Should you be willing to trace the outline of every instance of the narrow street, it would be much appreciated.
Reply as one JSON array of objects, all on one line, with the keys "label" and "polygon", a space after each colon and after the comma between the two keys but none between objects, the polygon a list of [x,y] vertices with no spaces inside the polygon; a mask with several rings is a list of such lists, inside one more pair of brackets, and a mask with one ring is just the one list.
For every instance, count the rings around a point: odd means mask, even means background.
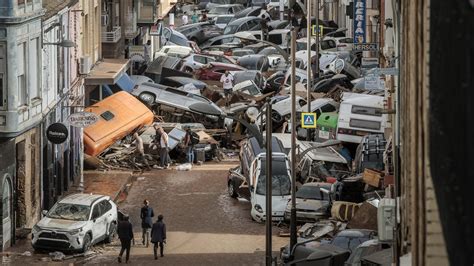
[{"label": "narrow street", "polygon": [[[148,199],[155,212],[155,216],[163,213],[168,233],[167,245],[165,247],[165,256],[157,260],[166,265],[263,265],[265,245],[265,226],[252,221],[249,214],[250,204],[244,200],[236,200],[229,197],[226,190],[226,177],[228,170],[234,164],[220,163],[197,166],[190,171],[162,170],[156,170],[140,175],[134,183],[126,200],[118,206],[121,210],[130,215],[130,219],[134,227],[135,241],[136,245],[132,247],[131,262],[136,265],[155,264],[152,247],[146,248],[141,244],[141,231],[139,214],[144,198]],[[107,248],[105,252],[90,261],[94,264],[115,264],[120,247],[119,242],[114,242],[111,248]],[[274,227],[273,250],[278,252],[280,247],[286,245],[288,238],[281,238],[277,236],[279,228]]]}]

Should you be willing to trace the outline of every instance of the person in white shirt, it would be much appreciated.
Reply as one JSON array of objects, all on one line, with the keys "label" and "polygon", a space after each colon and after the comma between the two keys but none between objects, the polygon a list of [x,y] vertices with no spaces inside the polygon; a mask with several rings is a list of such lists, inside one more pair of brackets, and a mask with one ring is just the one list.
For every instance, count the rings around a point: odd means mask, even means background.
[{"label": "person in white shirt", "polygon": [[226,106],[230,105],[229,104],[229,99],[232,93],[233,83],[233,76],[229,73],[228,69],[221,77],[220,82],[222,82],[224,91],[224,95],[226,99]]},{"label": "person in white shirt", "polygon": [[188,24],[188,17],[186,12],[184,12],[182,18],[182,24],[184,25]]}]

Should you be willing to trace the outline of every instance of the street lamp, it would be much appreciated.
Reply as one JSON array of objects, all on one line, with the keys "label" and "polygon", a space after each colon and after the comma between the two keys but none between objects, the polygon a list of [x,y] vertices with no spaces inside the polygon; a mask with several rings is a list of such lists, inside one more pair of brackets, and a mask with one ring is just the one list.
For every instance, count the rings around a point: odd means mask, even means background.
[{"label": "street lamp", "polygon": [[257,126],[249,123],[243,119],[225,114],[221,113],[208,103],[201,102],[190,105],[189,108],[193,112],[225,118],[229,118],[239,122],[248,129],[250,134],[255,137],[260,146],[266,148],[266,200],[266,254],[265,261],[267,266],[271,265],[273,261],[272,252],[272,178],[272,151],[271,147],[272,139],[272,122],[271,118],[272,108],[270,99],[267,99],[266,108],[266,144],[264,144],[264,139]]}]

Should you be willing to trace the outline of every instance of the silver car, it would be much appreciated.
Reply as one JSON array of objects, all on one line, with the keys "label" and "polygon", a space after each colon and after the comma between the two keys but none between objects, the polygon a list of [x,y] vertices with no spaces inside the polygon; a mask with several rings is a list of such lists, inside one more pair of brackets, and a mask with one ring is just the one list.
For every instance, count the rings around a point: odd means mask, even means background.
[{"label": "silver car", "polygon": [[[331,183],[326,183],[313,182],[304,184],[296,193],[296,211],[297,221],[312,222],[316,221],[322,218],[328,218],[330,211],[330,202],[329,193],[331,189]],[[285,211],[285,220],[289,220],[291,211],[291,200],[290,200]]]}]

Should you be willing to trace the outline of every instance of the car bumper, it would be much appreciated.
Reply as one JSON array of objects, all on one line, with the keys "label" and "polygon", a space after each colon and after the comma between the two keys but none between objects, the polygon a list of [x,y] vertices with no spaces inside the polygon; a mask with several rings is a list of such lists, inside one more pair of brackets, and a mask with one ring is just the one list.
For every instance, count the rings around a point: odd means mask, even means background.
[{"label": "car bumper", "polygon": [[[255,211],[252,210],[251,215],[254,220],[258,222],[262,222],[266,221],[266,217],[265,213],[259,213]],[[277,222],[284,221],[284,214],[282,213],[278,213],[273,215],[272,216],[272,221]]]},{"label": "car bumper", "polygon": [[[77,251],[82,250],[83,246],[83,242],[84,236],[83,234],[71,235],[64,233],[56,233],[54,237],[51,236],[51,232],[47,231],[42,231],[40,232],[36,232],[33,234],[32,243],[33,248],[38,249],[54,250],[71,251]],[[44,235],[49,235],[45,238]]]},{"label": "car bumper", "polygon": [[[297,211],[296,213],[296,217],[297,221],[306,222],[312,222],[317,221],[321,219],[329,217],[328,216],[328,215],[324,213],[310,212],[305,212]],[[289,221],[291,216],[291,212],[289,211],[285,211],[284,217],[285,221]]]}]

